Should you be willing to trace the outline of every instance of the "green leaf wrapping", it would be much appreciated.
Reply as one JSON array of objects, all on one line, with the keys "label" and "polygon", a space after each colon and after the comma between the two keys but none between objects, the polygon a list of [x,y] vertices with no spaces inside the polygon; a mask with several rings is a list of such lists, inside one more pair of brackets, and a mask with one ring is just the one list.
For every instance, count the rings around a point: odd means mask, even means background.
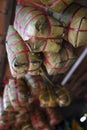
[{"label": "green leaf wrapping", "polygon": [[71,50],[73,49],[71,49],[66,46],[64,47],[59,51],[61,52],[55,53],[44,53],[44,58],[45,56],[44,60],[44,64],[49,75],[54,75],[64,73],[69,69],[75,59],[75,56],[73,51]]},{"label": "green leaf wrapping", "polygon": [[32,51],[37,52],[43,51],[44,53],[44,51],[51,52],[58,52],[60,49],[61,48],[60,43],[62,42],[62,38],[65,30],[61,23],[60,23],[55,19],[49,16],[43,12],[32,7],[28,7],[20,6],[18,5],[16,8],[16,13],[14,23],[14,27],[18,32],[24,41],[26,41],[29,45]]},{"label": "green leaf wrapping", "polygon": [[13,77],[15,77],[19,78],[25,75],[25,73],[28,73],[26,72],[33,74],[38,73],[38,71],[40,67],[42,62],[42,58],[40,54],[39,53],[33,54],[35,53],[30,52],[28,47],[24,42],[16,31],[13,27],[14,26],[9,26],[9,27],[6,40],[7,40],[6,47],[8,58],[10,69]]},{"label": "green leaf wrapping", "polygon": [[13,124],[15,121],[15,113],[12,113],[4,111],[3,99],[4,98],[0,97],[0,129],[5,130],[7,130],[9,126]]},{"label": "green leaf wrapping", "polygon": [[37,94],[41,93],[42,89],[43,89],[45,84],[43,82],[41,78],[41,77],[36,75],[32,76],[28,74],[26,74],[25,77],[25,79],[27,83],[29,89],[32,95],[39,95]]},{"label": "green leaf wrapping", "polygon": [[58,13],[62,11],[68,6],[70,5],[68,4],[70,4],[74,1],[72,0],[41,0],[42,3],[46,6],[54,11],[58,12]]},{"label": "green leaf wrapping", "polygon": [[86,40],[87,42],[87,8],[82,6],[78,4],[74,4],[76,3],[72,4],[61,13],[60,12],[59,18],[57,15],[57,20],[58,18],[61,22],[65,23],[66,27],[66,29],[65,40],[69,41],[74,47],[77,47],[82,46],[87,44]]},{"label": "green leaf wrapping", "polygon": [[7,111],[11,111],[9,112],[14,111],[13,106],[11,104],[8,93],[8,87],[10,86],[6,85],[5,85],[3,97],[3,102],[4,110]]},{"label": "green leaf wrapping", "polygon": [[9,85],[8,92],[11,103],[15,111],[17,111],[22,110],[20,111],[25,111],[29,110],[28,97],[28,93],[27,88],[25,82],[21,79],[16,80],[12,79],[9,79]]}]

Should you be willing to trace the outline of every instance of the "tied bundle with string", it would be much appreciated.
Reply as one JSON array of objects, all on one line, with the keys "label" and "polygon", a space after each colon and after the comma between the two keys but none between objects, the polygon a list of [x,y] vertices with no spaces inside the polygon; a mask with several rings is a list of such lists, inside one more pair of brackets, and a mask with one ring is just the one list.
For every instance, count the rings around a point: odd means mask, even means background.
[{"label": "tied bundle with string", "polygon": [[39,96],[40,106],[43,107],[53,107],[57,106],[56,100],[56,96],[54,91],[53,88],[52,88],[49,86],[47,86],[45,85],[43,90],[41,94]]},{"label": "tied bundle with string", "polygon": [[47,71],[49,75],[54,75],[64,73],[68,70],[73,63],[75,61],[76,57],[74,54],[73,49],[65,45],[64,45],[58,53],[46,53],[48,52],[44,53],[44,66],[45,66]]},{"label": "tied bundle with string", "polygon": [[74,3],[69,6],[62,12],[56,17],[55,15],[55,17],[66,25],[66,29],[65,40],[69,41],[74,47],[78,47],[81,46],[86,45],[87,41],[86,43],[87,39],[87,8],[75,3]]},{"label": "tied bundle with string", "polygon": [[10,69],[13,77],[15,77],[19,78],[25,75],[26,72],[27,74],[27,72],[32,74],[36,74],[34,73],[38,74],[39,69],[42,63],[42,55],[39,53],[34,53],[30,51],[28,46],[23,41],[19,35],[13,27],[13,26],[10,25],[8,31],[6,41],[7,41],[6,46],[6,47],[8,58]]},{"label": "tied bundle with string", "polygon": [[33,1],[29,0],[17,0],[17,4],[20,5],[27,6],[31,6],[43,11],[47,11],[49,9],[44,5],[42,4],[41,0],[31,0]]},{"label": "tied bundle with string", "polygon": [[3,98],[3,102],[4,110],[10,112],[14,112],[14,109],[10,101],[10,99],[8,93],[8,86],[9,88],[8,84],[6,84],[4,89]]},{"label": "tied bundle with string", "polygon": [[37,75],[32,76],[28,74],[26,74],[25,77],[24,77],[30,92],[29,99],[29,103],[31,103],[35,100],[36,100],[37,97],[38,99],[39,94],[42,92],[45,85],[45,84],[42,79],[41,76],[35,76]]},{"label": "tied bundle with string", "polygon": [[65,88],[60,85],[56,85],[49,80],[50,79],[45,77],[45,79],[48,79],[46,80],[50,83],[49,84],[44,86],[44,88],[42,92],[39,96],[40,106],[43,107],[54,107],[59,105],[61,107],[65,107],[69,105],[71,101],[70,96],[68,92]]},{"label": "tied bundle with string", "polygon": [[20,126],[21,130],[28,130],[26,129],[30,130],[34,130],[30,119],[30,115],[29,112],[24,112],[26,113],[21,112],[20,111],[18,115],[16,115],[16,117],[15,126],[18,127],[16,126]]},{"label": "tied bundle with string", "polygon": [[25,6],[31,5],[39,8],[40,9],[44,9],[42,10],[48,11],[50,9],[59,13],[60,12],[63,10],[73,2],[73,0],[31,0],[33,1],[29,0],[17,0],[17,3],[23,5],[27,5]]},{"label": "tied bundle with string", "polygon": [[15,120],[15,113],[11,113],[4,111],[3,100],[2,96],[1,98],[0,96],[0,129],[5,130],[7,130],[8,129],[10,125],[14,124]]},{"label": "tied bundle with string", "polygon": [[39,0],[43,3],[42,4],[46,6],[54,11],[58,12],[58,13],[62,11],[63,10],[73,2],[73,0]]},{"label": "tied bundle with string", "polygon": [[51,126],[47,120],[43,111],[44,110],[40,110],[42,109],[40,108],[35,105],[36,106],[32,106],[35,108],[32,108],[31,119],[33,127],[37,130],[37,129],[40,130],[54,130],[54,127]]},{"label": "tied bundle with string", "polygon": [[31,7],[26,7],[18,5],[16,8],[15,18],[14,23],[14,27],[20,35],[24,41],[26,41],[33,52],[57,52],[59,51],[61,47],[61,43],[63,39],[62,38],[64,37],[65,29],[63,25],[55,19],[49,16],[44,12],[36,9],[37,8]]},{"label": "tied bundle with string", "polygon": [[18,80],[14,79],[9,79],[8,88],[8,96],[9,94],[10,101],[15,111],[20,111],[24,112],[29,110],[28,97],[29,94],[25,83],[23,80],[24,79],[16,79]]}]

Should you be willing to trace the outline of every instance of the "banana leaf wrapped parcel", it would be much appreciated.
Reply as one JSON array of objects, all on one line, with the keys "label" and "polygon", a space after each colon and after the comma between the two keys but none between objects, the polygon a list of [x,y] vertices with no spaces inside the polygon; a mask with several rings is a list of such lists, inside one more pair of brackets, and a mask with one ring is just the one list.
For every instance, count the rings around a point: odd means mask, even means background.
[{"label": "banana leaf wrapped parcel", "polygon": [[10,101],[10,99],[8,93],[8,86],[9,88],[8,84],[6,84],[4,89],[3,100],[3,104],[5,112],[6,111],[10,111],[8,112],[14,111],[14,109]]},{"label": "banana leaf wrapped parcel", "polygon": [[25,75],[25,73],[28,73],[26,72],[33,74],[38,73],[38,71],[42,63],[42,58],[41,54],[37,53],[36,54],[32,52],[30,52],[28,47],[23,41],[19,35],[13,27],[13,26],[10,25],[8,31],[6,41],[7,39],[6,46],[6,47],[8,58],[10,69],[13,77],[15,77],[19,78]]},{"label": "banana leaf wrapped parcel", "polygon": [[61,15],[57,16],[57,20],[58,18],[61,22],[65,23],[66,27],[66,29],[65,40],[69,41],[74,47],[78,47],[80,46],[87,45],[87,41],[86,43],[87,39],[87,8],[78,4],[74,3],[75,4],[72,4],[61,13],[59,14]]},{"label": "banana leaf wrapped parcel", "polygon": [[71,100],[70,101],[70,96],[66,89],[62,88],[62,85],[61,87],[59,86],[57,87],[56,85],[52,86],[48,85],[50,86],[45,87],[41,94],[39,96],[40,106],[43,107],[55,107],[59,105],[61,107],[65,107],[69,105]]},{"label": "banana leaf wrapped parcel", "polygon": [[41,0],[31,0],[33,1],[29,0],[17,0],[17,4],[25,5],[29,6],[28,5],[35,3],[41,4]]},{"label": "banana leaf wrapped parcel", "polygon": [[58,12],[58,13],[62,11],[74,1],[72,0],[41,0],[42,4],[43,4],[54,11]]},{"label": "banana leaf wrapped parcel", "polygon": [[25,111],[29,110],[28,97],[28,92],[25,82],[21,79],[16,79],[18,80],[14,79],[9,79],[9,85],[8,92],[11,103],[15,111]]},{"label": "banana leaf wrapped parcel", "polygon": [[24,77],[28,87],[30,91],[31,95],[35,96],[39,96],[37,95],[40,94],[42,91],[44,87],[44,84],[42,80],[41,76],[35,75],[31,76],[33,75],[26,74],[25,77]]},{"label": "banana leaf wrapped parcel", "polygon": [[57,53],[46,53],[48,52],[44,53],[44,64],[49,75],[54,75],[64,73],[67,71],[74,61],[75,60],[75,56],[73,51],[71,50],[73,49],[71,49],[66,46],[65,47],[61,47],[63,48]]},{"label": "banana leaf wrapped parcel", "polygon": [[17,127],[18,126],[22,127],[22,125],[23,125],[30,120],[30,117],[29,112],[21,112],[23,111],[19,112],[16,116],[15,126]]},{"label": "banana leaf wrapped parcel", "polygon": [[20,35],[24,41],[26,41],[29,45],[29,46],[33,52],[42,52],[40,51],[45,52],[45,51],[50,52],[58,52],[60,50],[61,46],[62,39],[64,36],[65,29],[62,24],[55,19],[50,16],[48,16],[45,12],[35,9],[37,8],[31,7],[26,7],[19,5],[16,7],[16,11],[14,23],[14,27]]},{"label": "banana leaf wrapped parcel", "polygon": [[55,93],[53,89],[54,88],[52,88],[49,86],[45,86],[42,92],[39,96],[40,106],[43,107],[53,107],[57,106],[56,97]]},{"label": "banana leaf wrapped parcel", "polygon": [[[27,5],[28,6],[28,5],[32,5],[32,6],[40,7],[40,8],[43,8],[45,10],[46,9],[47,10],[47,8],[50,8],[52,10],[57,12],[60,12],[65,9],[66,7],[69,6],[69,4],[71,4],[73,2],[73,0],[32,0],[32,1],[31,0],[17,0],[18,2],[17,3],[22,5]],[[48,7],[46,8],[46,7]]]},{"label": "banana leaf wrapped parcel", "polygon": [[15,120],[15,113],[12,113],[4,111],[3,100],[2,96],[1,98],[0,96],[0,130],[6,130],[10,127],[9,126],[13,124]]},{"label": "banana leaf wrapped parcel", "polygon": [[45,117],[44,113],[40,107],[39,109],[36,105],[35,108],[33,108],[32,112],[30,117],[31,117],[32,124],[35,129],[38,130],[54,130],[52,126],[50,126],[50,125]]}]

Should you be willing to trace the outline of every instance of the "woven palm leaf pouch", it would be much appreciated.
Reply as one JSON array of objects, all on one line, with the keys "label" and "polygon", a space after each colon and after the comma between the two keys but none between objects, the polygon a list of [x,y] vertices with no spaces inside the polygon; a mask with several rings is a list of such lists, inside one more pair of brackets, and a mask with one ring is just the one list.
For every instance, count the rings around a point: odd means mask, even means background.
[{"label": "woven palm leaf pouch", "polygon": [[65,40],[69,41],[74,47],[78,47],[81,46],[86,45],[87,37],[87,8],[82,6],[78,4],[74,4],[76,3],[72,4],[63,11],[59,16],[60,17],[56,17],[62,22],[65,23],[66,27],[66,29]]},{"label": "woven palm leaf pouch", "polygon": [[13,27],[14,26],[9,26],[8,32],[6,40],[7,41],[6,43],[6,47],[8,58],[10,69],[13,77],[15,77],[19,78],[25,75],[25,73],[27,73],[28,72],[33,74],[38,73],[38,71],[42,63],[42,58],[40,54],[38,53],[35,54],[35,53],[30,52],[28,46],[24,42],[16,31]]},{"label": "woven palm leaf pouch", "polygon": [[62,24],[55,19],[50,16],[48,16],[45,12],[35,9],[37,8],[30,7],[26,7],[18,5],[16,8],[16,11],[14,23],[14,27],[18,32],[22,38],[22,39],[28,43],[30,47],[33,52],[47,52],[45,51],[50,52],[58,52],[60,50],[61,46],[62,38],[63,38],[65,29],[64,28]]}]

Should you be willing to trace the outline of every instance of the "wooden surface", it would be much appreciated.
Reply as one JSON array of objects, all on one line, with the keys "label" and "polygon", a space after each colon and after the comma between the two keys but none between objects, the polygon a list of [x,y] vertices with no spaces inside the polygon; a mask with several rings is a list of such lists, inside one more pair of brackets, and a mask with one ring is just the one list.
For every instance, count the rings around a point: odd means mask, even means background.
[{"label": "wooden surface", "polygon": [[[4,19],[0,19],[2,20],[2,23],[0,25],[2,28],[1,32],[2,30],[1,34],[2,33],[1,37],[0,46],[0,89],[2,89],[2,83],[5,71],[6,65],[6,57],[5,44],[5,40],[7,32],[7,31],[9,24],[11,24],[13,20],[13,15],[15,10],[14,9],[15,6],[14,6],[16,2],[16,0],[4,0],[0,1],[0,3],[4,3],[2,4],[0,4],[1,8],[0,9],[0,14],[3,15],[4,15]],[[2,7],[3,4],[3,9]]]}]

